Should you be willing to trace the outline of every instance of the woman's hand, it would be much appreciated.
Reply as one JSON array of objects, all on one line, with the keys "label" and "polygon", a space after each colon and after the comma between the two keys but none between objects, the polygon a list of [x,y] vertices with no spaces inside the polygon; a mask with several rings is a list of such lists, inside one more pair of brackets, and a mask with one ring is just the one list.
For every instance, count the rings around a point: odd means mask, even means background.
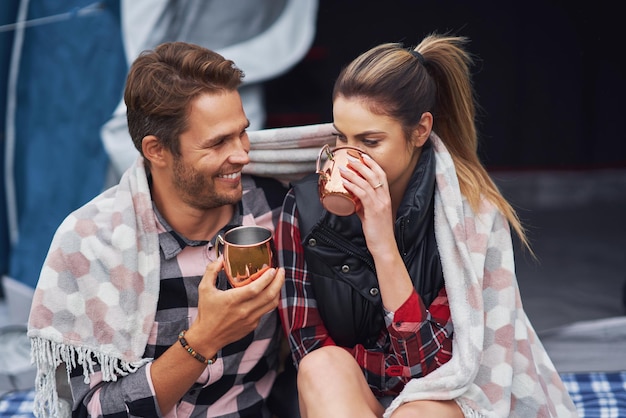
[{"label": "woman's hand", "polygon": [[348,157],[349,163],[347,169],[340,168],[345,188],[359,199],[360,203],[357,207],[357,216],[361,219],[363,231],[367,242],[367,246],[373,256],[396,248],[393,224],[392,204],[385,172],[368,154],[363,154],[363,159]]}]

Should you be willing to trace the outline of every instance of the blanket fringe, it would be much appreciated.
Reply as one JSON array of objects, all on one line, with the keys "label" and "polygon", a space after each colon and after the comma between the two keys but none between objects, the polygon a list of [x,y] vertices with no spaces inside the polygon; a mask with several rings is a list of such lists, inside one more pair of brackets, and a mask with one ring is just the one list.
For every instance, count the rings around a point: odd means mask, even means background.
[{"label": "blanket fringe", "polygon": [[69,382],[69,374],[78,366],[82,366],[85,384],[90,382],[89,375],[95,373],[95,366],[99,365],[103,381],[116,381],[119,376],[125,376],[135,372],[142,366],[152,359],[142,359],[136,362],[128,362],[85,347],[78,347],[68,344],[54,342],[40,337],[33,337],[31,341],[31,360],[37,367],[37,372],[35,380],[35,394],[33,410],[36,417],[62,417],[55,376],[57,368],[61,363],[65,363]]}]

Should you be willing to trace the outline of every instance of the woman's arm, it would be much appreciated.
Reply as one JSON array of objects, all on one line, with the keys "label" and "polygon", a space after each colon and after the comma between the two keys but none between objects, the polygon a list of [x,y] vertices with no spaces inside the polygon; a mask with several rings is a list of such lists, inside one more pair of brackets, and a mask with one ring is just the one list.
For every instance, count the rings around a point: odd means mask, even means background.
[{"label": "woman's arm", "polygon": [[364,158],[350,163],[351,170],[345,170],[342,175],[346,181],[345,186],[361,200],[361,206],[357,213],[361,221],[368,248],[374,260],[383,305],[386,310],[386,323],[390,339],[383,352],[374,352],[366,350],[361,346],[356,346],[353,351],[355,357],[363,369],[371,386],[380,389],[383,393],[396,394],[398,389],[411,378],[424,376],[450,359],[452,346],[452,327],[445,289],[441,289],[439,295],[427,309],[413,287],[413,282],[398,249],[394,228],[395,210],[392,204],[391,194],[385,172],[372,158]]},{"label": "woman's arm", "polygon": [[425,376],[443,364],[450,360],[452,353],[452,335],[453,331],[445,289],[442,289],[427,311],[418,295],[415,291],[396,312],[386,312],[386,322],[390,340],[388,344],[384,345],[385,350],[368,350],[360,344],[350,350],[361,367],[370,386],[375,392],[377,396],[397,395],[402,388],[410,379]]}]

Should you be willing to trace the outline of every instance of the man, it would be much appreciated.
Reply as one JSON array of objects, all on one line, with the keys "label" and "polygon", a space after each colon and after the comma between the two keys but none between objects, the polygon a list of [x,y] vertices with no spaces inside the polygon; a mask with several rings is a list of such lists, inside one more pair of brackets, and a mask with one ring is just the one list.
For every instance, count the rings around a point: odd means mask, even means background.
[{"label": "man", "polygon": [[29,334],[37,370],[35,411],[38,416],[60,416],[64,414],[64,385],[69,381],[72,415],[100,417],[139,416],[269,417],[266,401],[276,375],[280,331],[275,310],[284,277],[284,269],[271,269],[249,285],[231,289],[222,272],[223,265],[215,250],[215,236],[237,225],[262,225],[273,229],[284,193],[282,186],[271,180],[242,176],[242,169],[249,161],[248,123],[237,89],[244,75],[232,62],[205,48],[175,41],[141,54],[130,68],[124,95],[130,135],[141,156],[116,185],[68,216],[55,234],[35,291],[29,322]]}]

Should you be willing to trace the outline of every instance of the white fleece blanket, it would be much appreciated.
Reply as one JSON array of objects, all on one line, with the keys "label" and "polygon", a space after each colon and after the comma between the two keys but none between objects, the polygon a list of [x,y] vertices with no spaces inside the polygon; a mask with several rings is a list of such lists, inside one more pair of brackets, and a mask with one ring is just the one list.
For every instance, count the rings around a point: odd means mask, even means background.
[{"label": "white fleece blanket", "polygon": [[466,417],[503,418],[578,417],[576,409],[556,370],[538,338],[523,309],[515,273],[513,248],[509,225],[503,215],[487,200],[476,214],[461,194],[452,159],[439,138],[434,133],[431,137],[436,151],[435,230],[455,332],[453,342],[453,355],[450,361],[427,376],[410,381],[386,411],[384,417],[388,418],[394,410],[404,402],[423,399],[456,399]]},{"label": "white fleece blanket", "polygon": [[335,130],[331,123],[308,125],[267,129],[249,132],[250,145],[251,149],[249,155],[251,161],[244,169],[244,173],[253,174],[266,177],[271,177],[286,183],[300,178],[315,171],[317,158],[320,150],[324,144],[334,145],[336,138],[333,134]]}]

